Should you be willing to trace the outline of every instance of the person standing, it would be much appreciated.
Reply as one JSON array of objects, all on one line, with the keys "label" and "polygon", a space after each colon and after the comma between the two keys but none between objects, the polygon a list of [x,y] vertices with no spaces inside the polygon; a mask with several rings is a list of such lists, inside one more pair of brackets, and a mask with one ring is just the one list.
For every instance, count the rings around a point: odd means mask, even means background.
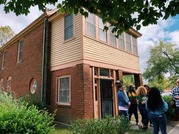
[{"label": "person standing", "polygon": [[137,94],[138,104],[139,111],[141,115],[142,119],[142,124],[144,125],[140,126],[139,124],[139,128],[143,130],[147,130],[148,126],[149,119],[148,115],[148,111],[146,110],[145,105],[147,98],[147,91],[145,87],[143,86],[139,86],[136,91]]},{"label": "person standing", "polygon": [[131,119],[132,114],[134,114],[135,120],[136,121],[136,125],[138,125],[138,110],[137,99],[137,95],[135,91],[133,86],[132,85],[129,87],[129,91],[127,93],[129,100],[131,103],[131,105],[130,105],[128,113],[129,113],[129,122]]},{"label": "person standing", "polygon": [[119,115],[124,116],[128,119],[126,120],[129,120],[128,111],[129,105],[130,107],[130,102],[125,92],[124,93],[125,87],[123,85],[122,81],[118,80],[117,79],[116,83],[118,90],[117,96],[118,98],[118,107]]},{"label": "person standing", "polygon": [[[147,85],[144,85],[145,89],[146,87],[147,92],[147,96],[148,96],[150,89],[151,88]],[[153,128],[153,125],[151,121],[152,120],[149,120],[151,128],[152,126]]]},{"label": "person standing", "polygon": [[176,85],[172,90],[172,96],[175,102],[177,114],[179,111],[179,79],[177,79],[176,84]]},{"label": "person standing", "polygon": [[152,87],[148,95],[148,98],[146,104],[146,108],[148,111],[150,120],[152,121],[153,127],[153,134],[158,134],[159,132],[159,127],[160,129],[162,134],[167,134],[167,119],[165,113],[168,109],[168,105],[162,98],[160,94],[160,92],[156,87]]}]

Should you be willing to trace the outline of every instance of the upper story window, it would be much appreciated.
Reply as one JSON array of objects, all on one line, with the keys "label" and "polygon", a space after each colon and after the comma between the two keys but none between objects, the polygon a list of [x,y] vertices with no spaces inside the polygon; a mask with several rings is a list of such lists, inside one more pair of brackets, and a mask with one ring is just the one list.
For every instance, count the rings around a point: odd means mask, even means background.
[{"label": "upper story window", "polygon": [[105,25],[103,23],[101,18],[99,18],[99,40],[106,42],[107,42],[107,32],[103,30]]},{"label": "upper story window", "polygon": [[64,40],[66,40],[70,39],[74,37],[74,25],[73,14],[68,14],[70,15],[66,15],[64,18]]},{"label": "upper story window", "polygon": [[128,33],[124,34],[126,35],[126,48],[127,52],[131,52],[131,37]]},{"label": "upper story window", "polygon": [[58,80],[58,97],[57,95],[58,99],[57,100],[59,104],[66,105],[70,105],[71,101],[71,77],[69,76],[62,76],[64,77],[59,77]]},{"label": "upper story window", "polygon": [[112,29],[115,27],[110,27],[109,30],[110,28],[109,32],[110,30],[110,45],[115,46],[116,46],[116,38],[115,33],[112,33]]},{"label": "upper story window", "polygon": [[119,34],[118,41],[118,48],[122,49],[126,48],[124,46],[124,34],[123,32],[120,36]]},{"label": "upper story window", "polygon": [[10,92],[11,90],[11,77],[8,77],[7,82],[7,91]]},{"label": "upper story window", "polygon": [[95,19],[95,15],[90,13],[88,13],[88,17],[86,19],[86,34],[95,38],[96,36],[96,30]]},{"label": "upper story window", "polygon": [[17,61],[18,63],[22,61],[22,53],[23,45],[23,41],[20,41],[18,47],[18,56]]},{"label": "upper story window", "polygon": [[138,54],[137,49],[137,38],[133,38],[133,34],[128,33],[124,32],[118,36],[118,39],[115,34],[116,33],[112,33],[112,31],[114,27],[112,26],[109,27],[109,31],[105,31],[103,30],[105,26],[109,26],[110,24],[108,23],[104,24],[102,20],[102,19],[95,15],[90,13],[88,13],[88,16],[85,21],[85,34],[95,38],[99,41],[103,41],[103,43],[104,43],[111,46],[121,49],[130,53],[136,55]]},{"label": "upper story window", "polygon": [[6,51],[3,52],[2,63],[2,69],[6,68],[5,67],[6,57]]},{"label": "upper story window", "polygon": [[133,50],[133,54],[138,55],[137,43],[137,39],[134,37],[132,37]]}]

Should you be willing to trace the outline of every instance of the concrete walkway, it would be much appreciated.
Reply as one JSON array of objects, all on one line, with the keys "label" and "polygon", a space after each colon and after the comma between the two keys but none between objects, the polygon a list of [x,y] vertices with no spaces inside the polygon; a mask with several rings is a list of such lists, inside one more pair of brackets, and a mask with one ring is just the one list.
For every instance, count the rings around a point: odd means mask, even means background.
[{"label": "concrete walkway", "polygon": [[168,133],[169,134],[179,134],[179,123],[175,126],[173,126],[175,127],[171,129]]},{"label": "concrete walkway", "polygon": [[[171,124],[170,122],[167,126],[167,130],[168,134],[179,134],[179,122],[175,122]],[[131,129],[138,130],[139,130],[139,126],[134,123],[136,122],[132,121],[131,122]],[[149,126],[148,127],[147,132],[151,132],[152,134],[153,128],[154,127]],[[161,134],[160,130],[159,133],[160,134]]]}]

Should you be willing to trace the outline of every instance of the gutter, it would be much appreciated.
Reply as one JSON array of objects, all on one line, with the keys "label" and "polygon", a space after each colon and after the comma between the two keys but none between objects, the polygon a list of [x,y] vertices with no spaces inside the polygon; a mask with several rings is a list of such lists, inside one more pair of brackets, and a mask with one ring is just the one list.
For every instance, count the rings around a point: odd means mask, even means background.
[{"label": "gutter", "polygon": [[42,52],[43,50],[42,57],[42,80],[41,84],[42,82],[41,91],[41,97],[42,107],[46,106],[47,104],[46,99],[47,85],[46,87],[47,83],[47,39],[48,33],[47,35],[48,29],[48,18],[46,18],[48,17],[44,18],[44,24],[43,39],[43,48]]}]

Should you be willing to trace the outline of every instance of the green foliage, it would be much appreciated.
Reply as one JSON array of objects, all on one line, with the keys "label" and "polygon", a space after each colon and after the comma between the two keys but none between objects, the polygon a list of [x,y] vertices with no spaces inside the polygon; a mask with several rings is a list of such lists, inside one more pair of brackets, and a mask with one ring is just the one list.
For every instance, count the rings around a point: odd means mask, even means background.
[{"label": "green foliage", "polygon": [[28,94],[30,95],[21,97],[21,100],[24,101],[28,102],[29,105],[34,105],[38,107],[39,109],[43,109],[47,107],[42,103],[40,96],[39,98],[39,94]]},{"label": "green foliage", "polygon": [[53,4],[58,3],[57,7],[59,8],[60,12],[71,13],[71,12],[76,13],[74,14],[80,13],[85,16],[89,15],[88,14],[84,8],[88,10],[88,11],[97,15],[101,17],[104,23],[105,22],[109,22],[113,27],[114,25],[114,30],[118,35],[122,32],[127,30],[132,27],[137,29],[138,30],[143,26],[141,25],[146,26],[150,24],[156,24],[158,19],[166,19],[172,16],[179,14],[179,1],[175,0],[168,1],[164,0],[141,0],[107,0],[109,1],[101,0],[64,0],[60,3],[59,4],[57,0],[39,0],[41,1],[33,0],[24,0],[26,1],[18,0],[1,0],[0,3],[4,5],[4,9],[6,13],[11,11],[15,13],[18,15],[23,14],[27,15],[30,11],[29,10],[31,6],[35,6],[36,5],[38,6],[40,10],[44,11],[47,4]]},{"label": "green foliage", "polygon": [[124,86],[125,84],[128,88],[131,84],[132,85],[134,86],[134,75],[124,75],[123,78]]},{"label": "green foliage", "polygon": [[165,96],[163,96],[163,98],[167,103],[169,108],[168,109],[166,113],[167,119],[169,120],[173,120],[175,112],[174,103],[171,96],[169,95]]},{"label": "green foliage", "polygon": [[[173,77],[179,76],[179,62],[178,57],[179,59],[179,54],[178,50],[177,50],[173,48],[177,45],[161,41],[160,42],[155,44],[154,47],[149,48],[150,53],[150,57],[148,61],[147,60],[148,65],[145,72],[143,74],[144,79],[148,80],[150,82],[154,81],[155,82],[159,83],[162,85],[165,78],[165,76],[167,73],[171,75],[170,76],[168,80],[168,83],[170,86],[174,84],[173,81]],[[168,56],[165,55],[167,54]]]},{"label": "green foliage", "polygon": [[8,41],[15,35],[14,31],[12,31],[11,27],[7,26],[0,26],[0,46],[2,46]]},{"label": "green foliage", "polygon": [[29,106],[29,104],[25,102],[22,102],[18,100],[13,98],[12,96],[7,94],[8,93],[2,92],[4,93],[0,93],[0,130],[1,134],[25,134],[35,134],[33,133],[42,134],[46,134],[52,132],[54,129],[53,123],[54,115],[48,113],[47,111],[43,110],[38,110],[36,106],[33,105]]},{"label": "green foliage", "polygon": [[115,117],[107,116],[106,118],[98,120],[94,119],[87,119],[77,120],[72,123],[70,127],[70,133],[73,134],[117,134],[126,133],[129,129],[130,127],[125,117]]}]

